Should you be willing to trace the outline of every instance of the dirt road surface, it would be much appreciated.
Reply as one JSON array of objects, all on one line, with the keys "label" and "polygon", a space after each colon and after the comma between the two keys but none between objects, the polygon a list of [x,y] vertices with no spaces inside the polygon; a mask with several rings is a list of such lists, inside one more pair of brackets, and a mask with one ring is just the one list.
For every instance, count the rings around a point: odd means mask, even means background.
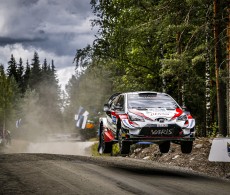
[{"label": "dirt road surface", "polygon": [[65,141],[55,142],[30,142],[23,140],[12,140],[12,142],[11,146],[7,146],[2,152],[3,153],[40,153],[57,154],[76,155],[90,156],[91,155],[90,146],[95,143],[93,142],[82,142],[78,141],[74,142]]},{"label": "dirt road surface", "polygon": [[[66,143],[56,145],[57,143],[44,144],[43,147],[38,143],[30,144],[26,143],[19,145],[17,149],[8,148],[8,152],[0,153],[0,194],[78,194],[167,194],[210,194],[218,194],[227,195],[230,191],[230,182],[198,174],[182,168],[170,167],[149,161],[140,160],[122,157],[91,157],[88,150],[73,148],[75,143]],[[71,155],[62,154],[67,148],[67,144],[70,144],[68,151],[75,153]],[[91,144],[82,142],[83,145],[87,146]],[[21,153],[20,151],[27,151],[27,153]],[[58,154],[50,154],[53,152]]]}]

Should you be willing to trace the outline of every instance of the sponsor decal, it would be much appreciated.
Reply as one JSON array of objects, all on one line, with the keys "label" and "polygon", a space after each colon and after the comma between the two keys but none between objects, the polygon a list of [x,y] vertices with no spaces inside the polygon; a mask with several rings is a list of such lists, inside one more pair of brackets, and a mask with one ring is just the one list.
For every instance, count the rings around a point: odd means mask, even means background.
[{"label": "sponsor decal", "polygon": [[168,124],[157,124],[157,127],[168,127]]},{"label": "sponsor decal", "polygon": [[164,112],[152,112],[147,114],[149,114],[149,116],[168,116],[171,114]]},{"label": "sponsor decal", "polygon": [[151,130],[151,134],[154,135],[172,135],[173,133],[171,129],[164,129],[162,130]]},{"label": "sponsor decal", "polygon": [[161,112],[166,111],[166,108],[149,108],[148,111],[151,112]]},{"label": "sponsor decal", "polygon": [[149,108],[147,112],[145,113],[149,116],[168,116],[171,114],[164,108]]}]

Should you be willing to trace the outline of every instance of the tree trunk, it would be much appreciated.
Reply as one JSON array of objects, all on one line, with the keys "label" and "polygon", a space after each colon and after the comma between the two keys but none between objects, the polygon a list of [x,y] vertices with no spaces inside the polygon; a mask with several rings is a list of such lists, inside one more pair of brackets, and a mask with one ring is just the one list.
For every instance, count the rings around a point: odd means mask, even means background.
[{"label": "tree trunk", "polygon": [[227,108],[228,116],[228,137],[230,134],[230,9],[229,7],[227,12],[228,14],[227,34],[227,42],[228,40],[227,45],[227,60],[228,76],[228,102]]},{"label": "tree trunk", "polygon": [[210,71],[210,53],[209,36],[210,38],[209,31],[210,25],[208,16],[208,12],[207,11],[206,18],[206,30],[205,34],[206,38],[206,58],[205,75],[205,88],[206,108],[206,117],[205,115],[206,123],[206,127],[203,133],[203,136],[209,135],[211,132],[211,107],[210,109],[211,103],[211,98],[210,100],[211,92],[211,88]]},{"label": "tree trunk", "polygon": [[219,72],[221,61],[221,54],[220,35],[220,21],[219,23],[220,17],[220,1],[216,0],[214,0],[214,5],[213,9],[214,13],[214,51],[215,65],[216,85],[217,106],[217,113],[218,121],[219,133],[224,136],[226,136],[227,133],[226,128],[227,130],[226,117],[226,102],[225,97],[226,95],[224,91],[225,91],[225,85],[221,78],[221,81]]},{"label": "tree trunk", "polygon": [[[178,101],[180,105],[185,106],[185,100],[184,93],[185,89],[184,88],[184,84],[183,79],[179,78],[178,79]],[[181,34],[179,31],[176,36],[177,48],[177,54],[180,56],[182,52],[181,49],[181,45],[180,40]]]}]

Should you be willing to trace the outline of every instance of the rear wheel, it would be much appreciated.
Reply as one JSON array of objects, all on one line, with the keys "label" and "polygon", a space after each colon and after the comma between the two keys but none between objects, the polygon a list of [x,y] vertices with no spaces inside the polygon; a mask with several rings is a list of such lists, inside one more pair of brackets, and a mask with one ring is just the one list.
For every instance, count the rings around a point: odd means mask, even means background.
[{"label": "rear wheel", "polygon": [[193,142],[194,141],[181,141],[181,149],[182,153],[184,153],[188,154],[192,152]]},{"label": "rear wheel", "polygon": [[131,146],[130,142],[123,140],[122,135],[123,131],[122,128],[119,128],[117,131],[117,136],[118,140],[119,150],[120,155],[125,155],[129,154],[130,150],[130,144]]},{"label": "rear wheel", "polygon": [[111,153],[112,151],[112,142],[105,142],[104,135],[104,130],[103,123],[100,124],[99,133],[99,140],[98,151],[100,154],[105,153]]},{"label": "rear wheel", "polygon": [[170,148],[170,141],[165,141],[167,142],[164,142],[160,144],[159,145],[159,149],[161,153],[168,153]]}]

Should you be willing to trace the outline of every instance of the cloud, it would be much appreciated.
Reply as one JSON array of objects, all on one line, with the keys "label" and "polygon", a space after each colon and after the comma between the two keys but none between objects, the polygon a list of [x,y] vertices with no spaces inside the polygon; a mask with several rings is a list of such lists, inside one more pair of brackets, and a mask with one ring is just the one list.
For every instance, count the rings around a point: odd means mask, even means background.
[{"label": "cloud", "polygon": [[52,60],[54,60],[54,64],[57,69],[61,69],[61,68],[70,66],[74,66],[73,61],[73,56],[71,55],[60,56],[56,56],[56,54],[52,52],[48,52],[44,50],[40,50],[31,46],[30,48],[25,48],[20,44],[15,44],[13,45],[9,45],[2,47],[0,47],[0,64],[7,65],[7,64],[3,62],[8,62],[10,58],[10,55],[13,54],[17,62],[19,62],[19,58],[21,58],[25,66],[25,64],[28,59],[29,63],[30,64],[31,64],[31,60],[34,56],[34,52],[37,51],[39,56],[40,61],[41,65],[44,61],[44,59],[47,59],[47,63],[51,63]]},{"label": "cloud", "polygon": [[15,44],[21,44],[25,48],[32,46],[36,48],[50,52],[54,52],[58,56],[72,54],[78,49],[83,47],[92,42],[94,38],[93,36],[94,32],[91,29],[91,23],[90,21],[93,17],[92,11],[89,2],[91,0],[64,0],[66,1],[58,0],[12,0],[10,1],[0,0],[1,4],[0,11],[0,30],[1,34],[0,41],[0,46],[3,46]]},{"label": "cloud", "polygon": [[10,45],[18,43],[23,43],[27,42],[28,43],[37,42],[44,41],[44,39],[39,38],[31,40],[32,39],[26,38],[21,38],[17,39],[8,37],[0,37],[0,46]]},{"label": "cloud", "polygon": [[[64,75],[70,75],[74,74],[74,67],[73,60],[76,53],[76,50],[84,47],[93,42],[96,29],[92,30],[91,21],[94,17],[91,9],[90,0],[7,0],[0,0],[0,60],[0,64],[3,64],[7,69],[7,63],[9,60],[12,53],[18,62],[20,57],[22,58],[24,65],[28,59],[30,64],[36,50],[39,55],[40,61],[42,64],[45,58],[46,58],[49,64],[53,58],[59,77],[60,83],[66,83],[68,78]],[[67,68],[66,72],[63,70]]]}]

